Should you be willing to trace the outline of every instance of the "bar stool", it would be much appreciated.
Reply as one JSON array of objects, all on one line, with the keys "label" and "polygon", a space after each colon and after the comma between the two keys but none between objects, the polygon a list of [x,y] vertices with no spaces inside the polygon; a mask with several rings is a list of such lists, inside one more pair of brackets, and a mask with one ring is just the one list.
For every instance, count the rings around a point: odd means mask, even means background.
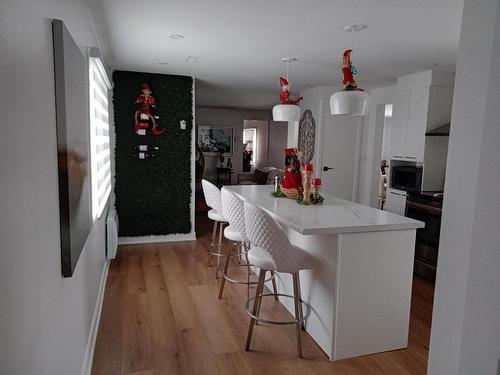
[{"label": "bar stool", "polygon": [[[247,298],[249,298],[249,286],[258,284],[250,281],[250,265],[247,255],[247,243],[245,223],[244,208],[243,201],[229,190],[223,187],[221,190],[221,195],[223,215],[229,224],[224,230],[224,236],[236,246],[238,251],[233,254],[234,246],[228,246],[223,272],[223,277],[221,281],[218,299],[222,298],[226,280],[232,283],[247,285]],[[242,281],[236,280],[228,276],[228,271],[230,260],[234,254],[238,257],[238,265],[247,266],[247,281]],[[272,280],[274,292],[277,293],[277,289],[273,271],[270,271],[271,277],[265,281]],[[245,263],[241,264],[240,261],[242,256],[245,256]]]},{"label": "bar stool", "polygon": [[[250,263],[260,268],[258,283],[255,297],[248,300],[245,307],[251,318],[247,337],[246,350],[249,350],[255,323],[259,321],[264,323],[278,325],[295,325],[296,329],[298,358],[302,358],[301,331],[304,327],[305,320],[309,317],[311,310],[310,305],[301,299],[299,271],[310,268],[312,257],[304,250],[290,243],[286,233],[272,217],[261,209],[245,201],[244,206],[246,234],[252,245],[247,255]],[[259,318],[260,308],[263,297],[276,295],[294,299],[295,319],[287,321],[281,321]],[[263,294],[266,270],[291,274],[293,281],[293,295],[271,293]],[[303,313],[303,304],[306,308],[306,314]],[[251,310],[249,306],[253,300],[253,306]]]},{"label": "bar stool", "polygon": [[[212,258],[214,255],[217,259],[215,272],[216,278],[218,278],[218,274],[220,259],[223,255],[221,251],[223,227],[227,222],[223,215],[222,210],[221,194],[219,189],[215,185],[204,179],[203,178],[202,183],[203,191],[207,205],[211,208],[207,213],[208,218],[214,221],[211,244],[210,243],[209,249],[208,266],[210,267],[212,262]],[[219,226],[219,238],[218,243],[216,243],[217,229]],[[217,247],[217,251],[213,250]]]}]

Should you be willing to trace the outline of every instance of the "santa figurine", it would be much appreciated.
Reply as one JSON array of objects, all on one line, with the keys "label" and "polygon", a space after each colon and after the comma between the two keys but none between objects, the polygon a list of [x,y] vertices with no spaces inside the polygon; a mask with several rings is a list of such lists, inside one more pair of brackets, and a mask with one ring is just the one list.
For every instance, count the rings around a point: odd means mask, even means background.
[{"label": "santa figurine", "polygon": [[295,100],[292,100],[290,96],[290,87],[288,81],[288,80],[283,77],[280,77],[280,84],[281,88],[280,95],[280,100],[281,104],[287,104],[298,105],[303,98],[304,97],[300,97]]},{"label": "santa figurine", "polygon": [[358,88],[354,77],[357,73],[356,68],[352,64],[350,54],[351,56],[352,50],[348,49],[343,52],[343,67],[342,65],[343,78],[344,90],[349,91],[359,90],[361,91],[363,90]]},{"label": "santa figurine", "polygon": [[[155,116],[152,115],[151,110],[156,108],[154,97],[150,95],[152,92],[148,84],[144,83],[140,85],[141,93],[136,99],[134,103],[139,104],[139,109],[136,110],[134,117],[135,120],[134,125],[134,132],[138,133],[138,130],[142,129],[146,129],[150,126],[147,120],[151,120],[152,125],[151,132],[155,135],[159,135],[163,133],[166,129],[159,129],[156,121]],[[146,119],[146,122],[142,121]]]}]

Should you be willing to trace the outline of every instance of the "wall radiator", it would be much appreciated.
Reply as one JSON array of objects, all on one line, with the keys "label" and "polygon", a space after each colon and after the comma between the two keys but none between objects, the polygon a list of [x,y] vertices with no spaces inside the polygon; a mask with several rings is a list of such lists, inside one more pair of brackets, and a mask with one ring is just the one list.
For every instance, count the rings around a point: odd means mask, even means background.
[{"label": "wall radiator", "polygon": [[114,259],[116,256],[118,244],[118,236],[119,222],[117,212],[115,209],[110,209],[108,213],[106,222],[107,252],[107,259]]}]

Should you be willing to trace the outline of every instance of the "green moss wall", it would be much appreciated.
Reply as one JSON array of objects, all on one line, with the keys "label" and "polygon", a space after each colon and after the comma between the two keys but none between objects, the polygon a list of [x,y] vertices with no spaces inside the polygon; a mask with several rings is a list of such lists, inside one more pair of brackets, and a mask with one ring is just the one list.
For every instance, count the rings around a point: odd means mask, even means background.
[{"label": "green moss wall", "polygon": [[[191,77],[123,71],[115,71],[113,75],[114,88],[113,92],[114,120],[116,136],[115,161],[115,184],[116,206],[120,222],[120,236],[133,236],[164,235],[191,232],[190,204],[191,200],[191,138],[193,122],[193,81]],[[135,99],[140,93],[140,86],[143,82],[149,84],[156,103],[156,113],[159,117],[159,126],[167,130],[162,134],[157,136],[149,134],[142,136],[134,134],[134,113],[136,109]],[[146,144],[159,147],[154,159],[140,160],[134,157],[137,152],[133,147],[141,144]],[[184,119],[187,124],[185,130],[181,130],[179,123]]]}]

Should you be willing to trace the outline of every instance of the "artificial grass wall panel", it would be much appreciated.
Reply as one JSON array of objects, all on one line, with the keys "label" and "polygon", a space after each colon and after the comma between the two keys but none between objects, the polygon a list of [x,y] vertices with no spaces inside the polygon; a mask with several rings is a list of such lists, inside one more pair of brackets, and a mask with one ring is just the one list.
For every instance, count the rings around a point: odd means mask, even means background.
[{"label": "artificial grass wall panel", "polygon": [[[114,120],[116,137],[115,160],[115,184],[116,206],[120,222],[120,236],[134,236],[163,235],[191,232],[192,226],[190,215],[191,189],[191,133],[193,125],[193,94],[192,89],[193,81],[192,77],[123,71],[114,71],[113,76],[114,87],[113,92]],[[134,114],[137,108],[135,100],[140,93],[140,86],[144,82],[150,86],[156,105],[156,113],[159,117],[159,127],[167,129],[162,135],[154,135],[148,132],[144,137],[134,133]],[[154,151],[156,158],[141,160],[133,156],[138,153],[133,147],[146,144],[159,147],[159,151]],[[182,130],[179,124],[181,120],[186,120],[186,129]]]}]

